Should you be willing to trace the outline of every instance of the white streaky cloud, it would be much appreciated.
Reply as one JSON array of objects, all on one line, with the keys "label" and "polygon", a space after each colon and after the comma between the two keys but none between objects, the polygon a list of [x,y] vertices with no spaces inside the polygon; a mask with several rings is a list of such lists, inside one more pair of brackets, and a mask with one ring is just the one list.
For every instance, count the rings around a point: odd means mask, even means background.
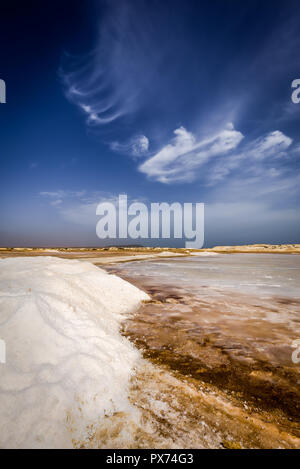
[{"label": "white streaky cloud", "polygon": [[50,205],[54,206],[58,206],[58,205],[62,204],[63,200],[62,202],[62,199],[55,199],[57,200],[50,201]]},{"label": "white streaky cloud", "polygon": [[262,200],[267,201],[274,207],[281,206],[283,200],[288,194],[288,199],[295,202],[297,199],[297,194],[300,183],[300,175],[288,169],[267,168],[257,163],[257,160],[254,160],[254,169],[250,171],[240,168],[238,172],[226,180],[221,184],[215,185],[213,193],[214,200],[231,202],[236,200],[249,202]]},{"label": "white streaky cloud", "polygon": [[110,144],[110,149],[116,152],[123,153],[134,157],[138,157],[146,155],[148,151],[149,147],[149,139],[144,135],[138,135],[131,138],[128,142],[122,143],[115,141]]},{"label": "white streaky cloud", "polygon": [[108,2],[106,11],[101,17],[97,38],[91,52],[84,57],[73,57],[66,53],[60,72],[61,77],[64,84],[66,97],[86,114],[86,124],[101,129],[106,126],[112,126],[116,120],[119,124],[121,119],[138,111],[147,105],[150,85],[157,82],[160,76],[164,53],[164,47],[160,47],[155,54],[145,54],[145,51],[151,50],[155,36],[155,26],[145,13],[145,9],[141,1],[134,4],[130,2]]},{"label": "white streaky cloud", "polygon": [[[204,176],[208,185],[214,185],[222,180],[235,170],[238,169],[240,173],[239,177],[244,180],[245,176],[248,178],[265,176],[278,177],[283,173],[279,163],[280,159],[296,153],[296,147],[292,146],[293,140],[281,132],[277,130],[260,137],[240,147],[239,153],[231,152],[224,158],[216,160],[215,164],[212,164],[209,170]],[[278,167],[267,167],[271,159],[275,166],[277,162]]]},{"label": "white streaky cloud", "polygon": [[96,215],[96,208],[100,200],[108,200],[114,204],[117,200],[115,196],[101,192],[89,192],[85,190],[80,191],[60,190],[55,191],[41,192],[39,195],[46,199],[50,206],[54,207],[58,212],[61,218],[68,222],[82,226],[94,226],[97,220]]},{"label": "white streaky cloud", "polygon": [[165,146],[157,153],[139,166],[139,170],[144,173],[149,177],[162,183],[183,182],[190,181],[196,178],[198,170],[212,158],[217,156],[224,155],[236,148],[244,137],[241,132],[235,130],[231,122],[226,128],[211,137],[198,141],[194,135],[182,126],[174,131],[175,136],[171,142]]},{"label": "white streaky cloud", "polygon": [[[212,243],[218,243],[218,233],[222,232],[222,243],[231,244],[233,239],[246,244],[256,242],[267,242],[267,240],[273,239],[273,243],[280,243],[283,238],[290,235],[291,231],[297,232],[297,228],[300,222],[300,215],[297,207],[282,207],[271,202],[270,204],[262,201],[262,200],[243,200],[236,202],[211,203],[206,205],[206,213],[207,235],[211,240]],[[228,194],[224,191],[224,198]]]},{"label": "white streaky cloud", "polygon": [[294,145],[293,144],[292,154],[298,156],[299,156],[300,152],[300,145],[299,143]]},{"label": "white streaky cloud", "polygon": [[241,154],[237,155],[233,154],[234,155],[229,155],[225,158],[222,158],[221,161],[216,161],[214,165],[211,166],[205,175],[205,180],[208,185],[213,185],[221,181],[231,173],[231,172],[240,167],[242,161],[245,157]]},{"label": "white streaky cloud", "polygon": [[89,114],[92,112],[91,106],[86,105],[84,104],[80,104],[80,106],[83,110],[84,111]]},{"label": "white streaky cloud", "polygon": [[[62,204],[56,205],[60,215],[64,220],[73,224],[90,227],[94,227],[99,218],[96,213],[97,206],[103,202],[108,202],[114,205],[118,214],[119,208],[118,206],[119,202],[119,196],[109,195],[106,197],[101,196],[96,199],[92,200],[82,200],[74,201],[70,204],[60,205]],[[145,200],[141,199],[139,200],[128,197],[128,204],[135,202],[141,202]]]},{"label": "white streaky cloud", "polygon": [[[85,191],[79,191],[59,190],[57,191],[43,192],[38,194],[46,199],[48,204],[55,209],[60,217],[65,221],[74,225],[91,228],[95,227],[99,218],[96,214],[96,210],[99,203],[108,202],[112,204],[116,207],[116,210],[119,214],[119,198],[120,194],[116,194],[97,191],[93,192]],[[134,203],[146,203],[148,200],[142,197],[138,198],[134,198],[127,196],[128,205]]]},{"label": "white streaky cloud", "polygon": [[225,127],[226,128],[230,130],[233,130],[234,128],[234,124],[232,122],[228,122]]},{"label": "white streaky cloud", "polygon": [[99,114],[98,114],[94,112],[89,113],[88,117],[86,121],[89,126],[95,126],[112,122],[123,115],[124,114],[120,111],[106,116],[104,117],[100,117]]},{"label": "white streaky cloud", "polygon": [[86,192],[84,190],[80,191],[63,190],[59,189],[61,190],[51,191],[43,191],[39,193],[40,196],[45,197],[52,199],[60,199],[75,198],[79,198],[85,195]]},{"label": "white streaky cloud", "polygon": [[237,169],[245,176],[250,177],[262,174],[268,174],[273,177],[278,177],[281,173],[280,167],[268,168],[266,163],[272,159],[274,166],[282,158],[297,152],[297,147],[292,146],[293,140],[279,130],[270,132],[256,139],[244,144],[242,141],[244,137],[241,132],[236,130],[231,122],[226,125],[224,129],[211,137],[200,140],[196,139],[195,135],[181,127],[174,131],[175,136],[171,143],[167,144],[157,153],[148,159],[139,166],[139,170],[151,178],[163,183],[188,182],[198,178],[208,185],[217,184]]},{"label": "white streaky cloud", "polygon": [[[139,422],[139,411],[128,402],[129,380],[140,357],[138,350],[120,334],[119,329],[125,317],[139,306],[142,300],[149,299],[148,295],[127,282],[102,270],[88,262],[47,257],[0,259],[0,271],[1,293],[0,298],[1,314],[0,337],[5,340],[7,352],[7,364],[0,366],[0,405],[1,425],[0,442],[1,448],[71,448],[80,446],[86,442],[91,444],[96,432],[110,431],[116,423],[113,415],[124,413],[124,419],[117,422],[124,427],[115,438],[111,431],[111,440],[104,443],[116,447],[131,447],[134,443],[134,428]],[[95,447],[100,444],[95,438]]]},{"label": "white streaky cloud", "polygon": [[275,168],[271,168],[267,171],[267,175],[268,175],[273,178],[276,178],[281,176],[281,172],[277,169]]},{"label": "white streaky cloud", "polygon": [[70,223],[79,225],[84,226],[95,226],[98,218],[96,216],[96,210],[98,203],[87,203],[77,202],[79,203],[74,203],[70,206],[59,207],[59,212],[62,218]]},{"label": "white streaky cloud", "polygon": [[108,58],[104,58],[102,49],[99,46],[93,53],[89,54],[79,62],[67,54],[68,61],[70,60],[75,70],[67,73],[60,69],[61,77],[65,86],[66,97],[78,107],[86,116],[86,124],[89,126],[100,126],[112,122],[125,113],[125,109],[120,107],[118,103],[119,98],[118,91],[111,93],[109,83],[111,79],[109,71],[105,72],[103,64]]},{"label": "white streaky cloud", "polygon": [[138,136],[133,142],[132,147],[132,152],[134,156],[140,156],[144,154],[148,151],[149,147],[149,142],[148,138],[144,135],[140,135],[142,136]]},{"label": "white streaky cloud", "polygon": [[248,154],[253,157],[258,159],[262,159],[273,156],[277,157],[284,156],[286,151],[292,144],[293,140],[284,134],[280,131],[276,130],[267,134],[267,135],[258,139],[249,145]]}]

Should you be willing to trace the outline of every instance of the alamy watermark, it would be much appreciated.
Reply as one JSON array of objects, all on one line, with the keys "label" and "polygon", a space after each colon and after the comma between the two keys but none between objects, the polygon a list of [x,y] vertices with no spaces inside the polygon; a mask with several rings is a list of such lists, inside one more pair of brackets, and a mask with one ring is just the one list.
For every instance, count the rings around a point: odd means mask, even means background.
[{"label": "alamy watermark", "polygon": [[6,103],[6,85],[4,80],[0,79],[0,103]]},{"label": "alamy watermark", "polygon": [[292,347],[296,349],[296,350],[293,351],[292,356],[292,362],[295,364],[299,364],[300,362],[300,339],[296,339],[298,340],[294,340],[292,344]]},{"label": "alamy watermark", "polygon": [[6,344],[4,340],[0,339],[0,364],[5,364],[6,362]]},{"label": "alamy watermark", "polygon": [[296,104],[300,103],[300,79],[294,79],[291,85],[292,88],[295,88],[293,92],[292,91],[291,99],[294,104]]},{"label": "alamy watermark", "polygon": [[204,243],[204,203],[183,203],[175,202],[171,204],[165,202],[159,203],[151,203],[149,207],[145,204],[141,202],[133,202],[128,207],[128,202],[127,195],[119,195],[117,204],[108,201],[99,203],[95,213],[101,217],[97,224],[96,229],[97,236],[101,239],[136,239],[140,238],[145,239],[168,239],[172,238],[185,240],[185,247],[192,249],[201,249]]}]

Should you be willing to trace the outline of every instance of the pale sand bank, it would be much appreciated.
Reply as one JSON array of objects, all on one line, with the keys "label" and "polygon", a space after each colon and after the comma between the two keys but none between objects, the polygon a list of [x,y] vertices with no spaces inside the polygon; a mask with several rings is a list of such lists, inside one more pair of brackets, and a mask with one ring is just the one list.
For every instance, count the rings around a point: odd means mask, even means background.
[{"label": "pale sand bank", "polygon": [[213,256],[219,253],[225,254],[234,253],[261,253],[284,254],[300,254],[300,244],[284,244],[280,245],[258,244],[253,245],[229,246],[216,246],[212,248],[201,249],[197,250],[181,248],[123,247],[95,248],[62,248],[58,247],[48,248],[32,248],[16,247],[14,248],[0,247],[0,258],[27,256],[51,256],[70,259],[86,260],[94,264],[99,265],[132,261],[137,260],[144,260],[165,257],[165,258],[179,256]]},{"label": "pale sand bank", "polygon": [[205,250],[208,252],[233,253],[235,252],[240,253],[270,253],[277,254],[283,253],[287,254],[292,253],[297,254],[295,253],[300,253],[300,244],[282,244],[278,245],[262,244],[252,244],[254,245],[228,246],[216,246],[213,248]]}]

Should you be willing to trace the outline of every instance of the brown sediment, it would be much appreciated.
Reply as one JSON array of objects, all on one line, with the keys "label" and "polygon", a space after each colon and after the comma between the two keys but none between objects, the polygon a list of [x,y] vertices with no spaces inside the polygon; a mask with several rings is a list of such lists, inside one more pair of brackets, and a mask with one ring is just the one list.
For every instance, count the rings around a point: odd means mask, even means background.
[{"label": "brown sediment", "polygon": [[[218,389],[227,391],[249,405],[253,411],[265,410],[272,413],[272,419],[286,428],[292,429],[294,434],[300,437],[299,416],[299,392],[295,384],[294,375],[285,370],[274,370],[270,367],[262,363],[256,363],[255,366],[249,367],[236,363],[227,356],[223,357],[224,351],[210,347],[204,354],[201,349],[198,359],[189,355],[181,355],[175,352],[173,348],[167,345],[162,345],[160,350],[147,345],[147,341],[136,336],[130,330],[123,334],[131,339],[138,348],[142,349],[144,357],[159,365],[165,366],[169,369],[178,372],[183,376],[194,379],[198,381],[215,385]],[[211,358],[214,354],[215,362],[214,368],[208,367],[206,358]],[[178,336],[178,340],[183,339]]]},{"label": "brown sediment", "polygon": [[[239,293],[222,294],[213,298],[198,299],[183,289],[156,285],[153,280],[142,278],[132,278],[117,268],[108,268],[119,275],[143,289],[151,295],[151,300],[143,304],[137,313],[124,322],[122,333],[128,338],[142,351],[143,357],[162,368],[171,372],[180,380],[184,380],[196,386],[212,386],[216,392],[225,394],[235,409],[242,409],[247,418],[256,416],[260,421],[274,425],[278,430],[296,438],[300,438],[300,378],[299,367],[291,361],[292,348],[282,341],[281,336],[289,336],[291,341],[298,338],[282,323],[271,325],[260,318],[271,311],[275,315],[280,312],[282,307],[300,310],[300,300],[281,297],[266,305],[257,298]],[[250,318],[241,320],[236,314],[234,322],[230,314],[240,308],[247,308]]]},{"label": "brown sediment", "polygon": [[[277,421],[281,421],[284,426],[293,427],[293,431],[300,437],[299,418],[300,414],[299,397],[299,375],[292,367],[276,366],[258,359],[251,359],[247,363],[247,357],[234,357],[228,350],[228,344],[223,346],[216,343],[218,335],[197,331],[199,337],[193,339],[189,332],[156,320],[152,310],[144,306],[143,313],[139,312],[138,317],[127,321],[122,332],[127,337],[142,351],[144,357],[159,365],[165,365],[168,369],[178,372],[183,376],[195,379],[200,382],[212,384],[222,390],[227,391],[244,401],[255,410],[264,410],[270,412]],[[151,317],[150,321],[145,317],[149,313]]]},{"label": "brown sediment", "polygon": [[[250,411],[246,404],[240,400],[223,392],[213,385],[202,383],[198,379],[184,377],[178,372],[169,372],[166,366],[153,366],[145,364],[132,379],[132,385],[130,395],[131,402],[141,410],[143,429],[151,428],[153,432],[144,432],[142,437],[139,441],[139,447],[186,448],[226,448],[230,449],[247,448],[300,448],[300,439],[288,429],[284,429],[277,421],[271,418],[268,412],[260,411]],[[148,440],[149,433],[153,435],[152,442]]]},{"label": "brown sediment", "polygon": [[271,420],[267,412],[251,412],[236,399],[219,390],[215,386],[203,383],[193,378],[183,378],[179,373],[169,372],[166,366],[158,366],[147,361],[143,361],[138,366],[135,373],[132,377],[129,390],[129,399],[134,409],[139,412],[117,412],[102,419],[98,426],[89,429],[90,439],[83,441],[73,441],[74,447],[81,448],[152,448],[224,448],[228,449],[251,448],[300,448],[300,439]]},{"label": "brown sediment", "polygon": [[264,411],[250,412],[248,407],[239,400],[219,390],[213,385],[202,383],[197,379],[184,377],[179,373],[170,372],[166,366],[159,366],[145,361],[140,363],[131,381],[129,392],[129,397],[134,409],[138,410],[138,414],[119,412],[107,417],[90,431],[90,440],[82,442],[74,442],[74,447],[91,448],[207,448],[224,448],[228,449],[251,448],[300,448],[300,440],[288,428],[286,429],[270,418],[269,413]]}]

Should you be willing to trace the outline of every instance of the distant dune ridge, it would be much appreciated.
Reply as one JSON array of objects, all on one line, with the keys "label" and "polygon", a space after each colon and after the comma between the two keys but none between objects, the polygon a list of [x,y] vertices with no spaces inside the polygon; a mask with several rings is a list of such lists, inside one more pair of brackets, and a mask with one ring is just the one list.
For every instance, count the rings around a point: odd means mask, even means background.
[{"label": "distant dune ridge", "polygon": [[252,244],[254,245],[220,246],[216,246],[211,249],[207,249],[207,251],[220,252],[238,252],[242,253],[243,252],[248,253],[255,252],[259,253],[263,252],[268,253],[300,253],[300,244],[281,244],[277,245],[263,244]]},{"label": "distant dune ridge", "polygon": [[211,252],[222,253],[291,253],[295,254],[300,253],[300,244],[278,244],[274,245],[270,244],[252,244],[247,245],[223,246],[216,246],[212,248],[199,249],[195,250],[194,249],[163,247],[129,246],[90,247],[0,247],[0,257],[6,257],[12,255],[56,255],[59,257],[71,257],[75,258],[99,256],[99,257],[108,256],[115,256],[121,254],[125,256],[134,256],[138,254],[142,254],[164,256],[177,254],[181,254],[187,255],[199,252],[207,253]]}]

